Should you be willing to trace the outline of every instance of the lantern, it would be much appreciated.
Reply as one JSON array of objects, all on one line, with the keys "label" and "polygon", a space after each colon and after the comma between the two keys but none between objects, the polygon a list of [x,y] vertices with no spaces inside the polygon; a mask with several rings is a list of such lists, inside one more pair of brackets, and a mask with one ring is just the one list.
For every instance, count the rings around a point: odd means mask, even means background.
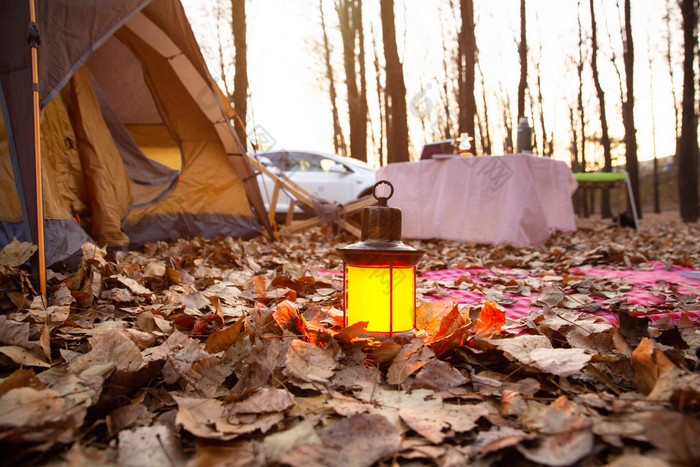
[{"label": "lantern", "polygon": [[[415,331],[415,305],[416,265],[425,253],[401,242],[401,209],[387,206],[387,200],[393,195],[394,189],[390,182],[383,180],[375,184],[373,194],[379,205],[364,208],[362,216],[362,226],[361,241],[336,250],[344,263],[344,317],[346,326],[363,321],[368,321],[367,333],[379,337],[399,338],[413,335]],[[390,194],[385,197],[377,197],[377,187],[384,183],[390,187]]]}]

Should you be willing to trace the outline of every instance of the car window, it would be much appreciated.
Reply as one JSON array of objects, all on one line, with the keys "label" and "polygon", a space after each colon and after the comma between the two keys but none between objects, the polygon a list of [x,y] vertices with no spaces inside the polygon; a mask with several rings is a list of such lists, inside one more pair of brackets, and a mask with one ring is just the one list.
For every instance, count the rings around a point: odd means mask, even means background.
[{"label": "car window", "polygon": [[328,172],[332,166],[337,165],[336,161],[314,154],[294,152],[289,154],[290,167],[289,171],[316,172]]},{"label": "car window", "polygon": [[269,159],[275,166],[281,170],[285,171],[289,170],[290,163],[289,158],[289,153],[285,152],[277,152],[273,153],[264,153],[263,155]]}]

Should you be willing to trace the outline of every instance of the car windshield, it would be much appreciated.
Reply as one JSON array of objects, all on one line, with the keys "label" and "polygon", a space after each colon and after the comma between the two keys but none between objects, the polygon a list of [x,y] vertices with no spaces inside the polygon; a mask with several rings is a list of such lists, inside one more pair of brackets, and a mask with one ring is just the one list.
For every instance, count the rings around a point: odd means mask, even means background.
[{"label": "car windshield", "polygon": [[[374,170],[371,166],[362,161],[347,157],[337,156],[325,156],[322,154],[316,154],[301,152],[296,152],[280,151],[282,152],[264,153],[264,156],[270,159],[275,166],[286,172],[293,172],[297,171],[308,172],[327,172],[337,170],[341,167],[346,169],[346,164],[352,166],[370,170]],[[340,157],[341,161],[335,160]]]}]

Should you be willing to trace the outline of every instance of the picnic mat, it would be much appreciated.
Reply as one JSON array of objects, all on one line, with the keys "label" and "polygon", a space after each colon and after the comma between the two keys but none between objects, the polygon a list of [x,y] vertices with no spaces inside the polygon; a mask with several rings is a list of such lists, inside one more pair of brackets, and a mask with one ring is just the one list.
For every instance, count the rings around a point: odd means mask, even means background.
[{"label": "picnic mat", "polygon": [[553,272],[535,275],[532,271],[521,269],[482,268],[441,270],[425,272],[419,276],[417,286],[419,296],[428,301],[447,300],[451,299],[463,304],[478,305],[486,300],[495,301],[504,309],[508,318],[517,319],[525,317],[533,310],[542,309],[546,306],[556,306],[596,314],[617,323],[616,309],[622,307],[635,316],[645,316],[654,321],[665,318],[677,323],[683,313],[692,319],[700,318],[700,281],[681,276],[681,271],[693,269],[676,266],[666,270],[663,263],[648,263],[649,270],[613,270],[598,268],[573,268],[564,273]]}]

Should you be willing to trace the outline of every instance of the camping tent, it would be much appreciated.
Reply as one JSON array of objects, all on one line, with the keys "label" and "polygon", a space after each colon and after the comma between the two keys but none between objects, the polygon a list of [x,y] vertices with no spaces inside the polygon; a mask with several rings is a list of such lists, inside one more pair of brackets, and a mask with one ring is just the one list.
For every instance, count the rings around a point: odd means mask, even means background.
[{"label": "camping tent", "polygon": [[0,248],[15,238],[37,244],[39,210],[37,183],[43,190],[43,224],[47,265],[60,261],[77,251],[85,240],[93,239],[102,246],[137,246],[153,240],[171,240],[182,237],[227,235],[250,238],[269,226],[256,180],[223,108],[219,92],[208,71],[179,0],[53,0],[36,2],[36,21],[41,37],[38,55],[38,87],[41,112],[41,183],[37,182],[32,97],[32,63],[29,42],[30,0],[0,0],[0,100],[3,108],[0,123]]}]

